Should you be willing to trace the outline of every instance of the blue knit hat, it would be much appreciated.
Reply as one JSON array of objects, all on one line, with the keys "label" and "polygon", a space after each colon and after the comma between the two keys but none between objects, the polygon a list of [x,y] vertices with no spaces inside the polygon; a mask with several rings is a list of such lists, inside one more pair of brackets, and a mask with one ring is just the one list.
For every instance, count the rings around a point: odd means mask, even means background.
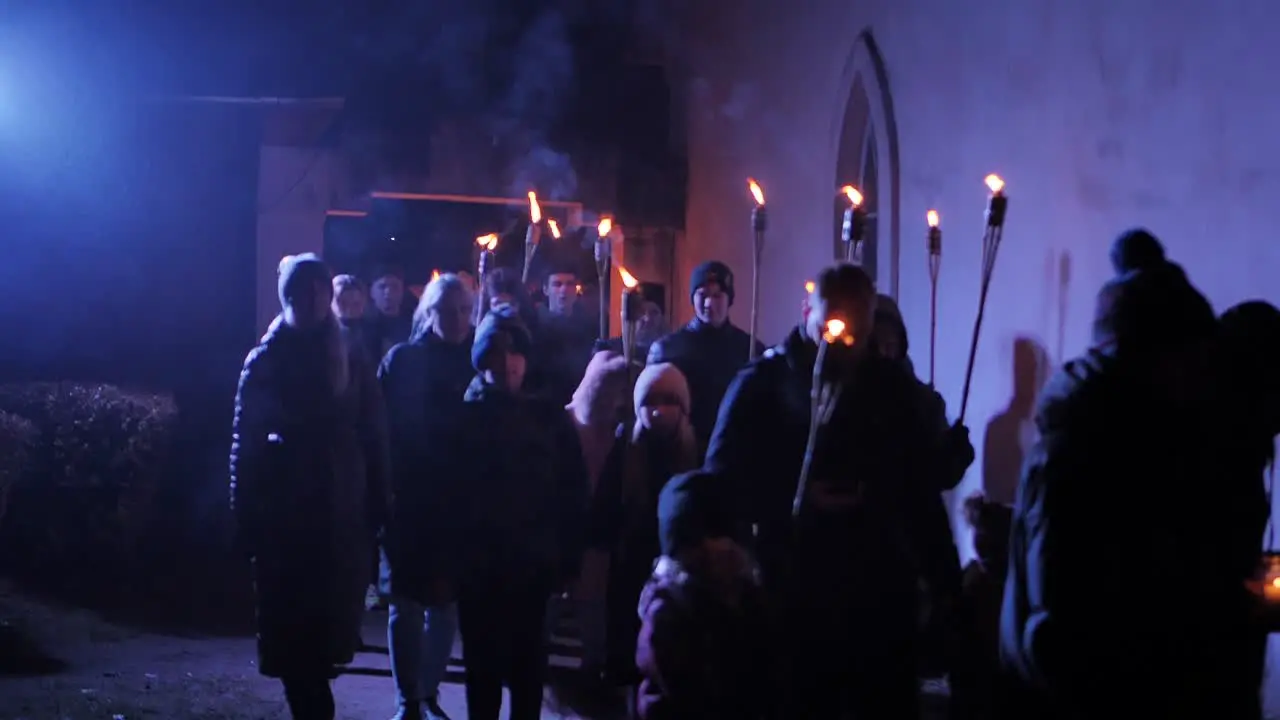
[{"label": "blue knit hat", "polygon": [[493,352],[501,350],[529,357],[532,349],[532,337],[527,327],[518,314],[516,308],[509,305],[502,305],[488,312],[477,328],[471,352],[473,367],[479,372],[483,370],[486,357]]}]

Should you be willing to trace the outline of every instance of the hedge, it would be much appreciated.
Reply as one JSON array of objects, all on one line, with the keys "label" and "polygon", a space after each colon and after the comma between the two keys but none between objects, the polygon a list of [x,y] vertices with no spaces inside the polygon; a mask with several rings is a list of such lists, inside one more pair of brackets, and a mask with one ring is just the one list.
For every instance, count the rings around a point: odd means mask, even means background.
[{"label": "hedge", "polygon": [[131,560],[150,527],[155,497],[165,469],[176,426],[177,408],[172,396],[129,390],[111,385],[63,382],[0,385],[0,492],[7,490],[9,511],[0,517],[0,548],[10,569],[43,570],[61,573],[69,569],[110,571]]}]

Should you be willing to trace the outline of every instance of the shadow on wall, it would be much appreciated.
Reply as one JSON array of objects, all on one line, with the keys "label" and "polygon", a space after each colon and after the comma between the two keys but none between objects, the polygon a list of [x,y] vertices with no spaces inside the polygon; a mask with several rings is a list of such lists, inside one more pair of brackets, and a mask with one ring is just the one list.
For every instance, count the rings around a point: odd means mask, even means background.
[{"label": "shadow on wall", "polygon": [[1015,497],[1026,450],[1034,439],[1033,413],[1037,396],[1046,379],[1049,368],[1049,355],[1040,343],[1030,338],[1018,337],[1013,341],[1013,386],[1012,395],[1006,408],[991,419],[986,428],[983,451],[982,489],[993,502],[1012,504]]}]

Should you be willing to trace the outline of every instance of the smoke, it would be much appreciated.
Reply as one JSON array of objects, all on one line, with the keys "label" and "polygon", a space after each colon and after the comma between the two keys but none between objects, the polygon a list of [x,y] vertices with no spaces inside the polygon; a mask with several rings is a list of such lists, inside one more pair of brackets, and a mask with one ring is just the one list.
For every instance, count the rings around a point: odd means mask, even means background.
[{"label": "smoke", "polygon": [[601,23],[621,24],[631,11],[628,1],[588,2],[581,0],[474,0],[468,3],[437,3],[424,0],[395,0],[364,10],[364,17],[347,19],[358,27],[357,52],[363,59],[376,65],[412,66],[426,79],[425,88],[410,90],[431,93],[431,104],[440,122],[485,129],[490,147],[474,149],[487,155],[501,168],[506,191],[519,197],[532,188],[549,199],[571,199],[578,190],[578,178],[570,148],[560,146],[555,139],[578,94],[579,62],[591,62],[590,54],[571,38],[574,29]]},{"label": "smoke", "polygon": [[572,158],[566,153],[559,152],[548,146],[539,144],[532,147],[521,157],[514,159],[511,165],[512,181],[507,192],[514,197],[523,196],[529,189],[534,189],[544,198],[554,200],[567,200],[576,198],[578,178],[573,166]]},{"label": "smoke", "polygon": [[553,146],[549,136],[562,120],[574,93],[576,73],[574,48],[570,40],[565,16],[557,10],[546,10],[525,26],[510,56],[511,78],[507,91],[491,120],[495,141],[507,147],[507,173],[510,178],[509,195],[519,196],[533,188],[548,199],[562,200],[575,198],[578,180],[571,156],[566,152]]}]

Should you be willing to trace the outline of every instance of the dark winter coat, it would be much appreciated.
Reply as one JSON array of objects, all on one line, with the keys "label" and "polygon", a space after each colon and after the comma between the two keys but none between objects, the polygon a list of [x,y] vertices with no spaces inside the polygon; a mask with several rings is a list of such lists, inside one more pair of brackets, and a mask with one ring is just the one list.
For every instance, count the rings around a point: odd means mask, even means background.
[{"label": "dark winter coat", "polygon": [[593,354],[595,342],[595,328],[588,321],[577,315],[565,317],[552,314],[542,307],[538,307],[538,321],[532,328],[535,342],[533,364],[535,391],[562,407],[570,401],[574,391],[582,380],[586,368]]},{"label": "dark winter coat", "polygon": [[360,334],[369,356],[376,367],[391,348],[410,339],[413,322],[413,306],[409,306],[398,315],[388,316],[371,307],[364,319],[360,323]]},{"label": "dark winter coat", "polygon": [[477,376],[467,390],[465,403],[459,414],[446,468],[466,479],[464,498],[459,511],[459,558],[464,583],[473,574],[543,580],[564,584],[577,576],[585,546],[589,483],[577,431],[563,408],[541,398],[513,395],[483,384]]},{"label": "dark winter coat", "polygon": [[1000,614],[1006,576],[1001,566],[988,566],[975,559],[964,569],[961,593],[954,617],[956,657],[949,676],[951,692],[950,720],[1000,720],[1004,715],[997,715],[1001,693],[998,684],[1000,673],[998,655]]},{"label": "dark winter coat", "polygon": [[[768,622],[763,594],[755,579],[744,574],[727,589],[712,589],[679,570],[668,570],[660,566],[641,594],[639,605],[641,624],[634,660],[642,678],[637,695],[637,715],[643,720],[750,720],[767,717],[769,686]],[[660,563],[672,563],[666,557]]]},{"label": "dark winter coat", "polygon": [[451,599],[438,594],[446,591],[458,569],[452,563],[458,557],[457,512],[468,476],[446,470],[445,462],[468,384],[474,375],[470,357],[471,339],[455,344],[448,343],[429,331],[411,341],[395,346],[381,362],[379,377],[388,412],[392,471],[392,515],[382,545],[380,589],[385,594],[402,596],[430,606]]},{"label": "dark winter coat", "polygon": [[1233,541],[1227,522],[1253,524],[1254,515],[1221,462],[1220,416],[1202,403],[1204,373],[1192,373],[1189,394],[1154,390],[1152,365],[1123,362],[1108,352],[1095,350],[1063,367],[1043,391],[1036,419],[1040,437],[1030,453],[1018,490],[1000,629],[1000,648],[1020,717],[1237,717],[1226,709],[1256,701],[1256,688],[1241,687],[1230,668],[1250,612],[1243,584],[1258,550]]},{"label": "dark winter coat", "polygon": [[939,458],[938,435],[916,399],[917,381],[900,363],[871,356],[860,359],[817,443],[810,482],[824,480],[858,493],[861,498],[853,508],[832,513],[807,506],[798,524],[792,520],[792,504],[803,462],[810,421],[810,392],[817,347],[797,329],[779,346],[739,373],[725,396],[704,468],[740,488],[742,527],[758,526],[756,551],[767,588],[787,588],[790,593],[832,599],[839,604],[882,609],[914,627],[918,577],[938,588],[956,588],[960,573],[948,524],[936,522],[941,502],[936,485],[925,479],[936,477]]},{"label": "dark winter coat", "polygon": [[369,549],[387,514],[388,494],[385,412],[373,368],[339,336],[337,327],[302,332],[277,320],[245,360],[236,399],[231,456],[231,500],[242,545],[252,556],[258,620],[259,671],[268,676],[324,673],[352,659],[364,609],[364,596],[372,570]]},{"label": "dark winter coat", "polygon": [[644,432],[636,433],[623,428],[607,460],[592,502],[589,541],[592,547],[608,552],[610,557],[607,605],[609,655],[617,673],[624,678],[632,674],[631,661],[638,624],[636,603],[661,551],[656,519],[659,494],[673,476],[692,470],[697,465],[696,450],[687,431],[688,447],[677,447],[676,443],[654,443]]},{"label": "dark winter coat", "polygon": [[[701,455],[705,455],[722,400],[738,372],[748,363],[752,341],[748,333],[727,322],[719,328],[695,319],[682,328],[653,343],[649,351],[647,364],[673,363],[687,379],[691,394],[691,418]],[[758,354],[763,353],[764,345],[756,340]]]}]

